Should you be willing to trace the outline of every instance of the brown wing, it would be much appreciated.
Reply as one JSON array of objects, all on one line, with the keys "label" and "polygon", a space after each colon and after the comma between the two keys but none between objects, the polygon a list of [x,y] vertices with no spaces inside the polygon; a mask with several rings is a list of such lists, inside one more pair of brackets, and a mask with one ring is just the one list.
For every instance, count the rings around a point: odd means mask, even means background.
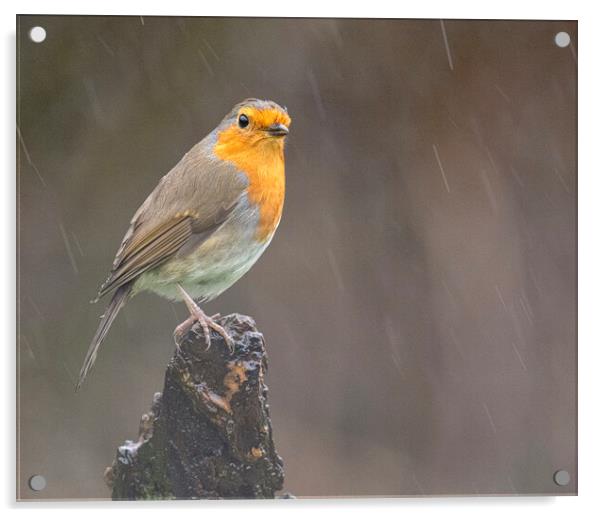
[{"label": "brown wing", "polygon": [[165,176],[135,214],[115,258],[111,273],[99,291],[97,300],[108,292],[133,280],[143,273],[159,265],[181,250],[185,253],[188,243],[198,244],[211,235],[228,217],[246,189],[248,182],[232,165],[224,162],[217,162],[211,157],[211,136],[198,144]]},{"label": "brown wing", "polygon": [[160,225],[147,234],[143,235],[129,243],[124,250],[118,267],[114,269],[99,291],[98,298],[102,296],[113,289],[121,286],[137,277],[146,271],[159,265],[179,250],[182,245],[186,243],[192,234],[191,217],[186,216],[172,219]]}]

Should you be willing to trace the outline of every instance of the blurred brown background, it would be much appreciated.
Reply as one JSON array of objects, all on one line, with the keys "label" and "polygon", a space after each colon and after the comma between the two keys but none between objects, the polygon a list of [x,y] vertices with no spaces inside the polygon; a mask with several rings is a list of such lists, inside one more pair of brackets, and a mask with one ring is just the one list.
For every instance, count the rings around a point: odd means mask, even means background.
[{"label": "blurred brown background", "polygon": [[[294,120],[287,148],[287,198],[282,223],[270,248],[246,277],[206,308],[210,312],[240,312],[254,316],[268,341],[270,400],[277,447],[286,464],[286,489],[299,496],[450,494],[575,493],[576,485],[576,22],[393,20],[259,19],[24,16],[18,19],[20,166],[19,184],[20,250],[19,478],[21,498],[108,498],[101,474],[124,439],[137,437],[138,420],[162,385],[164,368],[173,348],[171,332],[186,310],[152,295],[140,295],[119,315],[83,392],[74,394],[75,377],[104,306],[88,304],[103,280],[132,214],[159,180],[189,148],[211,130],[234,103],[252,95],[286,104]],[[40,473],[49,480],[46,490],[36,495],[25,486],[29,476]],[[37,45],[28,39],[28,30],[37,24],[47,29],[47,41]],[[567,469],[573,478],[567,487],[555,486],[552,476],[557,469]],[[571,47],[559,48],[553,40],[559,30],[571,34]]]}]

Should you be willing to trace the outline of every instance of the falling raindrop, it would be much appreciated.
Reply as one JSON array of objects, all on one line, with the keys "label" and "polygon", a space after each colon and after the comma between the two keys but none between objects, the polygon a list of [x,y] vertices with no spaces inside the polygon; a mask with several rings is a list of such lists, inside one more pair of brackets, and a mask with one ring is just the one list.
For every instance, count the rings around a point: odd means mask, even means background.
[{"label": "falling raindrop", "polygon": [[450,193],[450,189],[444,169],[441,162],[437,148],[435,144],[432,145],[434,152],[435,156],[442,176],[445,187],[448,193],[449,191]]},{"label": "falling raindrop", "polygon": [[34,170],[43,186],[46,187],[47,185],[38,168],[32,160],[25,142],[20,129],[17,124],[17,132],[23,151],[28,162]]},{"label": "falling raindrop", "polygon": [[446,51],[449,65],[451,70],[453,71],[454,67],[450,49],[446,32],[445,25],[443,20],[440,20],[441,29],[444,41]]},{"label": "falling raindrop", "polygon": [[205,66],[211,75],[214,76],[214,71],[202,50],[199,48],[197,48],[197,52],[201,58]]},{"label": "falling raindrop", "polygon": [[59,227],[64,244],[70,261],[72,267],[76,275],[80,273],[79,272],[75,258],[66,232],[64,227],[62,223],[59,223]]},{"label": "falling raindrop", "polygon": [[103,38],[99,35],[97,35],[97,39],[101,44],[106,51],[113,57],[115,56],[115,52],[114,51]]},{"label": "falling raindrop", "polygon": [[483,403],[483,407],[486,413],[488,420],[493,432],[493,434],[497,434],[497,431],[492,417],[488,407],[486,403]]}]

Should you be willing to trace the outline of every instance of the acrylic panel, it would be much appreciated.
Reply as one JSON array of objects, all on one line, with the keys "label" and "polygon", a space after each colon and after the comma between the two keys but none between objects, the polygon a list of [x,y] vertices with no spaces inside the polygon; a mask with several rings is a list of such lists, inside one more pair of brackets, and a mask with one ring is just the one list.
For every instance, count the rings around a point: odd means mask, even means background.
[{"label": "acrylic panel", "polygon": [[[573,21],[313,19],[26,15],[17,17],[17,156],[18,212],[17,497],[24,500],[71,499],[486,495],[557,495],[577,493],[576,395],[577,23]],[[154,189],[166,188],[164,201],[153,200],[134,221],[132,247],[122,251],[112,278],[120,310],[81,389],[75,391],[82,363],[113,291],[91,305],[136,211]],[[173,296],[182,281],[195,298],[218,296],[200,306],[234,342],[209,329],[212,345],[206,352],[203,326],[191,320],[174,341],[174,328],[189,317],[190,306],[149,293],[130,294],[157,281]],[[174,166],[180,167],[168,187],[156,185]],[[181,162],[182,157],[202,139],[204,144]]]}]

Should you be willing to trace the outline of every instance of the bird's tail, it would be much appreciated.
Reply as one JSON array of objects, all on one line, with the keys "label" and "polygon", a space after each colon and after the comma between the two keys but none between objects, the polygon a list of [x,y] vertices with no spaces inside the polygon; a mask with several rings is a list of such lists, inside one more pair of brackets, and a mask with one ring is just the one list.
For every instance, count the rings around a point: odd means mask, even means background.
[{"label": "bird's tail", "polygon": [[98,350],[114,320],[120,310],[125,304],[130,294],[132,286],[129,282],[117,289],[113,296],[102,317],[101,321],[88,350],[80,372],[79,379],[75,389],[77,391],[80,389],[87,375],[91,369],[96,359]]}]

